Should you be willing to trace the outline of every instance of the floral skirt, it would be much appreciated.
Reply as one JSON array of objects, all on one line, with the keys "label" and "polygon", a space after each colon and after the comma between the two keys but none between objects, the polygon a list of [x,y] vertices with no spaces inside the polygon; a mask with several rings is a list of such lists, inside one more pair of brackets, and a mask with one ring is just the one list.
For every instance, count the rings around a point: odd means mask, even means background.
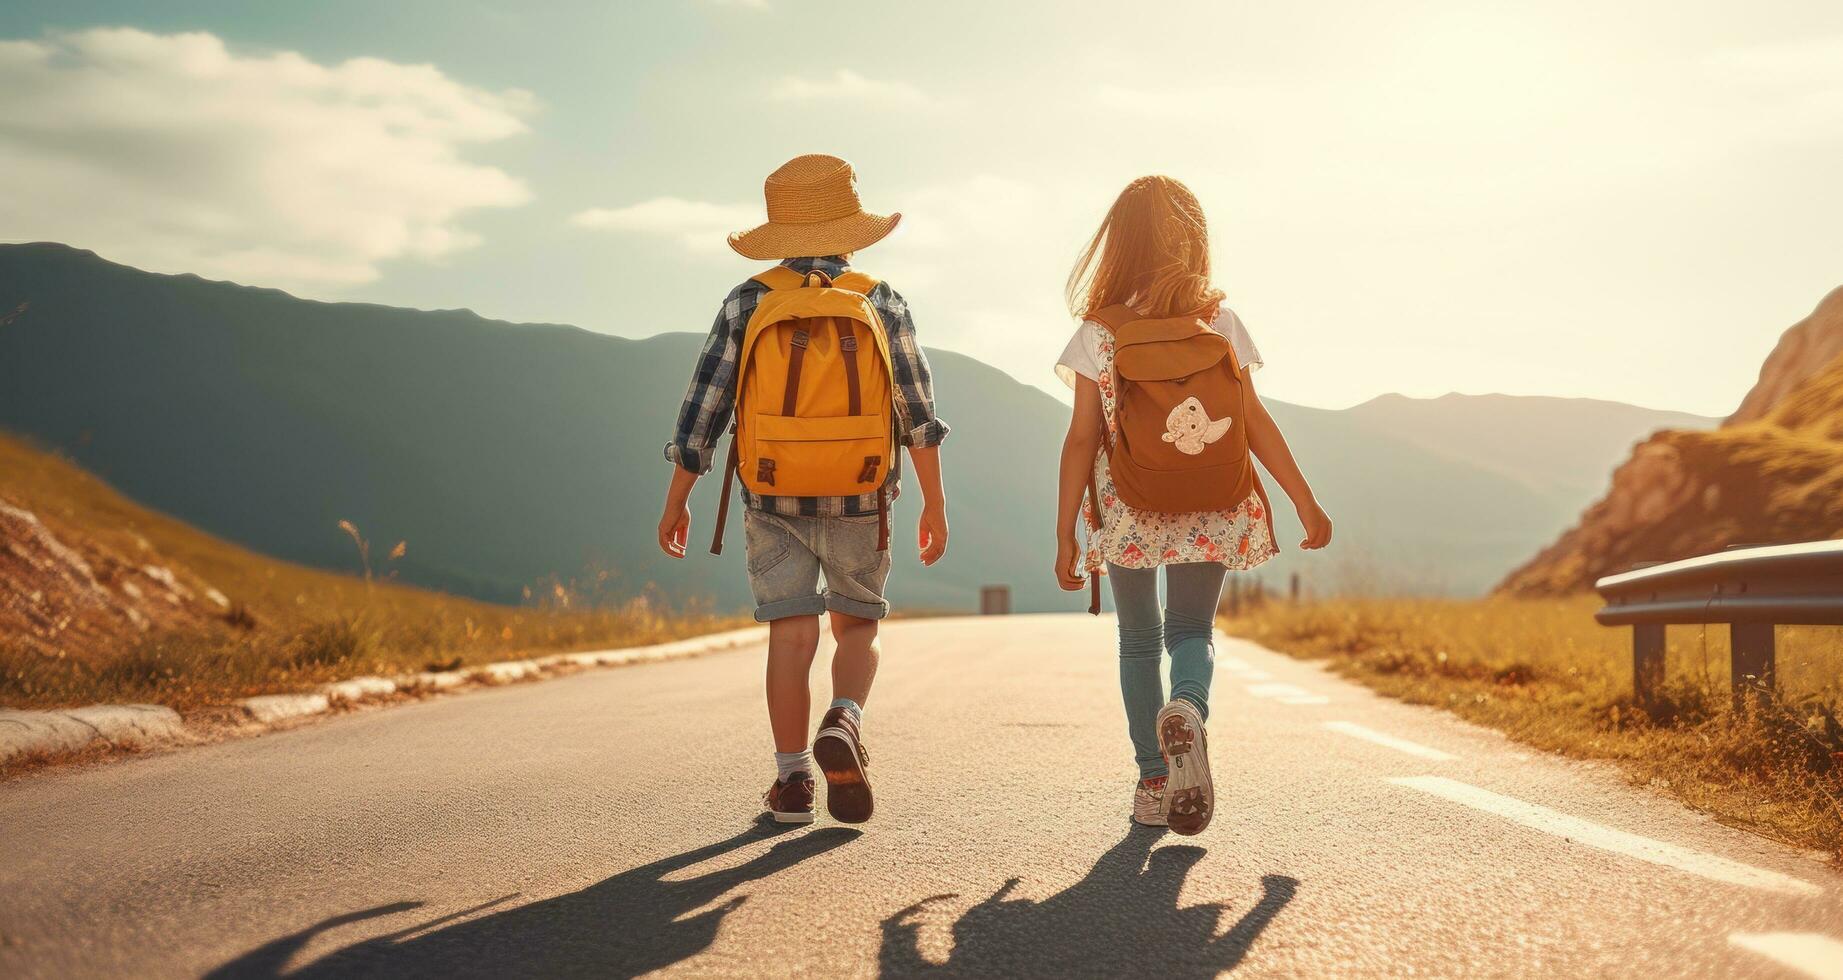
[{"label": "floral skirt", "polygon": [[1118,497],[1109,474],[1106,456],[1102,454],[1096,464],[1096,484],[1099,489],[1102,524],[1099,534],[1090,537],[1086,566],[1091,572],[1105,562],[1125,568],[1151,568],[1169,564],[1199,562],[1219,563],[1233,570],[1250,570],[1277,555],[1269,510],[1258,491],[1230,510],[1180,513],[1145,512],[1126,506]]}]

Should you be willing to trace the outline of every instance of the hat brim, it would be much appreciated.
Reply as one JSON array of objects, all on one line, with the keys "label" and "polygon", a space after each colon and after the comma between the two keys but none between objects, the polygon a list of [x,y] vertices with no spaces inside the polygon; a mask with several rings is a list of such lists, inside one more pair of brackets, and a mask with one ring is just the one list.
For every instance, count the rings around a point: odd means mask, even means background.
[{"label": "hat brim", "polygon": [[863,249],[881,240],[896,228],[903,216],[899,213],[884,216],[861,212],[829,221],[801,224],[785,224],[769,222],[746,231],[733,233],[727,238],[730,248],[745,257],[758,260],[777,260],[794,257],[838,255]]}]

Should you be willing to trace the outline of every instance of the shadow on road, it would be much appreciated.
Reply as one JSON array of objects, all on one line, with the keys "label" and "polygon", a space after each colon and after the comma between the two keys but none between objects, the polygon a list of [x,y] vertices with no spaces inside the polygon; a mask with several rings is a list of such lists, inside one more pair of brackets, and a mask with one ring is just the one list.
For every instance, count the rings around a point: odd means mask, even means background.
[{"label": "shadow on road", "polygon": [[1239,965],[1254,940],[1293,898],[1299,881],[1279,874],[1262,877],[1262,896],[1226,933],[1218,934],[1218,925],[1229,904],[1217,903],[1177,907],[1185,876],[1206,852],[1191,845],[1152,848],[1165,832],[1135,826],[1124,840],[1107,851],[1080,882],[1042,901],[1007,898],[1020,881],[1014,877],[952,925],[953,951],[947,963],[931,963],[921,955],[920,931],[928,906],[957,896],[943,894],[919,901],[882,922],[881,975],[892,977],[926,975],[1030,977],[1106,976],[1211,977]]},{"label": "shadow on road", "polygon": [[258,947],[211,972],[210,977],[491,976],[556,976],[631,977],[667,966],[706,950],[712,943],[724,918],[747,899],[741,895],[689,916],[739,885],[767,877],[858,838],[860,831],[834,827],[786,837],[743,864],[680,880],[663,880],[674,873],[782,832],[772,824],[758,826],[721,841],[623,872],[580,891],[486,915],[474,915],[516,897],[511,896],[341,949],[298,969],[286,970],[287,961],[320,933],[350,923],[418,908],[422,903],[402,902],[337,916]]}]

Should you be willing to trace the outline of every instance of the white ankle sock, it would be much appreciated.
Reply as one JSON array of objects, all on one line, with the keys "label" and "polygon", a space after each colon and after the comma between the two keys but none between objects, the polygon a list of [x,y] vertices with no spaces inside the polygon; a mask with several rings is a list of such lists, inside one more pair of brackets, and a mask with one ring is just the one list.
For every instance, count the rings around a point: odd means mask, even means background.
[{"label": "white ankle sock", "polygon": [[861,729],[863,724],[863,710],[861,705],[849,698],[837,697],[831,703],[828,708],[837,708],[842,707],[850,714]]},{"label": "white ankle sock", "polygon": [[774,753],[778,779],[784,780],[796,772],[804,772],[810,775],[814,769],[809,750],[804,747],[801,751],[785,753],[778,751]]}]

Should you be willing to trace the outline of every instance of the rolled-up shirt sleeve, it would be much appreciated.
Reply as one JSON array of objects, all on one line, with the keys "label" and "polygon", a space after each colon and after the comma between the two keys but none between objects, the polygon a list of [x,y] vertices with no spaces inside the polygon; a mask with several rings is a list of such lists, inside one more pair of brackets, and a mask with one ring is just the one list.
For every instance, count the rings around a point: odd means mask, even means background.
[{"label": "rolled-up shirt sleeve", "polygon": [[719,311],[698,358],[692,379],[683,398],[672,438],[663,449],[665,458],[684,469],[701,475],[710,471],[716,460],[718,444],[733,412],[739,347],[738,331],[740,306],[740,289],[728,297]]},{"label": "rolled-up shirt sleeve", "polygon": [[896,406],[899,424],[901,444],[912,449],[934,447],[944,441],[950,431],[949,425],[936,414],[931,370],[916,335],[913,321],[906,301],[886,284],[881,284],[872,296],[882,318],[891,349],[893,379],[897,388]]}]

